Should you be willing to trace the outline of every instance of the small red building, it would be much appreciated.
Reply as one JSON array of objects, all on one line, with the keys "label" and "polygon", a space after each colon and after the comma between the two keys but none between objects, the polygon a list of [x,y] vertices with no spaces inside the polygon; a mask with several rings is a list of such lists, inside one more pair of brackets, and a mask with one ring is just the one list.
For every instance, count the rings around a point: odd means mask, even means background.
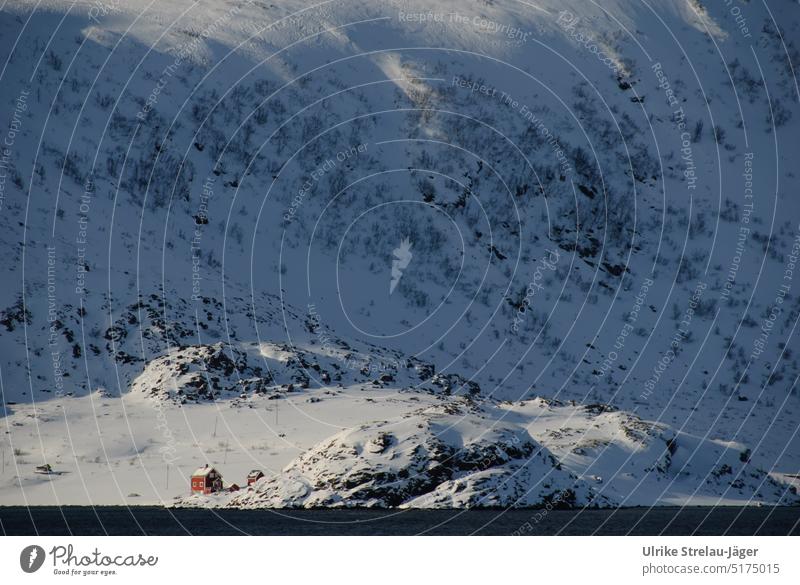
[{"label": "small red building", "polygon": [[192,493],[196,493],[209,494],[223,490],[222,475],[215,469],[207,464],[203,467],[198,469],[192,474],[191,481],[191,489]]},{"label": "small red building", "polygon": [[249,486],[253,484],[265,475],[263,473],[261,470],[252,470],[247,477],[247,485]]}]

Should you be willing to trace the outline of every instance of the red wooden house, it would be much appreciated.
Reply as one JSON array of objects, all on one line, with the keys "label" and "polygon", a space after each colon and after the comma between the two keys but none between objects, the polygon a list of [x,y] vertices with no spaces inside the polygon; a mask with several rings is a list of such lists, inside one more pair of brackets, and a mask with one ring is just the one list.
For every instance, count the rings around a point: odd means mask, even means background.
[{"label": "red wooden house", "polygon": [[207,464],[203,467],[198,469],[192,474],[191,481],[191,489],[192,493],[196,493],[209,494],[223,490],[222,475],[215,469]]},{"label": "red wooden house", "polygon": [[252,470],[247,477],[247,485],[249,486],[253,484],[265,475],[263,473],[261,470]]}]

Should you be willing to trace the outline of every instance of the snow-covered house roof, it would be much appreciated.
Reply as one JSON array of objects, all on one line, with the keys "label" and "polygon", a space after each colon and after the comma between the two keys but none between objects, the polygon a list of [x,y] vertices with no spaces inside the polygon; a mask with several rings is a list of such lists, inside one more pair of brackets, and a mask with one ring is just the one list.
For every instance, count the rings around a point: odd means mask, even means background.
[{"label": "snow-covered house roof", "polygon": [[204,476],[202,477],[208,476],[212,471],[219,475],[219,472],[214,468],[210,466],[206,465],[206,466],[197,469],[192,475],[192,477],[199,476]]},{"label": "snow-covered house roof", "polygon": [[264,475],[262,471],[257,469],[255,470],[251,470],[247,477],[250,478],[254,477],[263,476]]}]

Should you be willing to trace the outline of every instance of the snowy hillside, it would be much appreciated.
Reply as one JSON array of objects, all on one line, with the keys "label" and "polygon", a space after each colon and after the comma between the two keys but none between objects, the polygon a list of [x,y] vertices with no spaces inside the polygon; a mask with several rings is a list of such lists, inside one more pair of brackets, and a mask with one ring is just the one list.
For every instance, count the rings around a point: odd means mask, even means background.
[{"label": "snowy hillside", "polygon": [[742,445],[703,441],[598,405],[578,406],[554,405],[540,399],[480,408],[465,398],[443,406],[426,407],[402,417],[343,431],[302,453],[276,476],[264,478],[245,491],[228,496],[192,496],[182,499],[177,505],[224,505],[235,507],[335,507],[339,506],[447,508],[545,506],[567,507],[702,503],[744,503],[754,495],[760,501],[786,504],[800,501],[793,487],[748,464],[749,453]]},{"label": "snowy hillside", "polygon": [[[615,0],[598,5],[577,0],[351,1],[248,0],[72,3],[11,0],[0,9],[1,129],[0,176],[0,389],[2,393],[0,504],[151,503],[234,506],[591,506],[796,502],[800,470],[798,355],[800,220],[797,135],[800,131],[800,11],[795,3]],[[220,469],[228,485],[261,468],[266,476],[249,489],[212,496],[189,496],[189,474],[206,462]],[[47,463],[57,474],[33,473]]]}]

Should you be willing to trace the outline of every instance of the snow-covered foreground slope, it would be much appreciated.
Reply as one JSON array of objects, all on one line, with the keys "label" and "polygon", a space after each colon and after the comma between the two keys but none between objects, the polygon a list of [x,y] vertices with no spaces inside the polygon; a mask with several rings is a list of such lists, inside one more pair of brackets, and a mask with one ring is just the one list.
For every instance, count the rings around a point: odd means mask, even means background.
[{"label": "snow-covered foreground slope", "polygon": [[[0,9],[0,173],[0,388],[2,392],[0,504],[176,502],[180,505],[281,506],[477,506],[791,502],[800,469],[797,259],[800,255],[798,188],[800,14],[791,3],[615,0],[596,4],[576,0],[420,1],[136,1],[74,5],[63,0],[10,1]],[[262,469],[267,477],[249,491],[186,499],[189,473],[207,462],[240,486],[249,470]],[[33,467],[46,464],[61,474],[36,474]]]},{"label": "snow-covered foreground slope", "polygon": [[[174,410],[134,393],[121,400],[99,394],[51,401],[36,410],[22,406],[6,419],[16,439],[16,455],[7,465],[2,494],[19,493],[28,505],[55,504],[219,506],[242,507],[389,506],[420,507],[531,506],[714,505],[798,503],[796,481],[767,471],[743,444],[706,440],[599,405],[566,405],[538,399],[515,403],[478,403],[466,397],[450,397],[414,392],[393,392],[368,386],[354,386],[345,391],[332,386],[277,400],[262,396],[220,404],[207,403]],[[250,469],[260,468],[267,476],[250,488],[209,496],[186,496],[190,473],[210,460],[223,474],[225,485],[244,483]],[[55,475],[29,473],[38,452],[45,451]]]},{"label": "snow-covered foreground slope", "polygon": [[410,507],[433,508],[550,506],[562,507],[673,504],[745,504],[752,503],[791,504],[800,502],[796,487],[772,477],[751,460],[751,453],[741,444],[704,440],[598,405],[581,407],[555,404],[539,399],[513,404],[479,405],[468,399],[451,399],[442,404],[424,407],[392,419],[362,425],[341,432],[313,446],[291,461],[280,473],[260,480],[246,490],[211,496],[194,495],[178,500],[177,506],[277,507]]}]

